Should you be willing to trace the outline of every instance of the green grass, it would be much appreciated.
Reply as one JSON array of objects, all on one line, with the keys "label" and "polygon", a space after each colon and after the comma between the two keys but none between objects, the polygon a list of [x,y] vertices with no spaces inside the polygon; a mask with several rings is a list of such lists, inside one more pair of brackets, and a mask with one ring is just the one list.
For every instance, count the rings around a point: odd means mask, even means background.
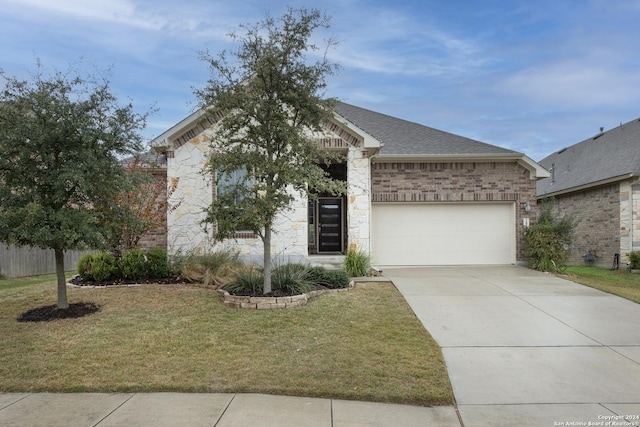
[{"label": "green grass", "polygon": [[610,270],[602,268],[587,266],[571,266],[566,269],[567,274],[565,277],[575,282],[601,290],[627,299],[640,304],[640,274],[634,274],[627,270]]},{"label": "green grass", "polygon": [[225,307],[217,293],[194,285],[149,285],[133,288],[69,289],[69,302],[95,302],[102,308],[98,313],[78,319],[68,319],[42,323],[19,323],[15,319],[28,309],[55,303],[55,277],[0,280],[0,379],[0,392],[141,392],[164,391],[197,392],[250,392],[400,403],[429,406],[453,404],[453,395],[440,349],[420,323],[396,289],[388,284],[368,284],[351,291],[321,296],[302,308],[268,311],[237,310]]}]

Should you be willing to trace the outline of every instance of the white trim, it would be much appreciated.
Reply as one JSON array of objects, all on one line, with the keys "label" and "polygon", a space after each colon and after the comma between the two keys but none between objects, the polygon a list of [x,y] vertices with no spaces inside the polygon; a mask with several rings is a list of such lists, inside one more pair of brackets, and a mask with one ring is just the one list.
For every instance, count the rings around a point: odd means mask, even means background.
[{"label": "white trim", "polygon": [[171,139],[189,127],[198,119],[204,114],[204,110],[200,109],[181,120],[181,121],[153,139],[150,143],[151,146],[156,147],[170,147],[171,143]]},{"label": "white trim", "polygon": [[334,123],[346,130],[347,130],[361,137],[363,144],[363,148],[379,148],[384,145],[377,139],[362,129],[358,127],[339,114],[334,111]]}]

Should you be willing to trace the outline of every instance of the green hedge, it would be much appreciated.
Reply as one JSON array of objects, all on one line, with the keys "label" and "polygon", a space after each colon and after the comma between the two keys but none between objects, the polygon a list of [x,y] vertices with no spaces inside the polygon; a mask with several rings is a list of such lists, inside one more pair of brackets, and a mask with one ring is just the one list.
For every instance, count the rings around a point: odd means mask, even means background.
[{"label": "green hedge", "polygon": [[167,276],[170,270],[167,258],[166,250],[158,249],[149,250],[146,255],[140,249],[131,249],[123,254],[122,258],[118,260],[110,253],[106,252],[102,252],[86,255],[81,258],[78,263],[78,273],[84,280],[93,280],[101,282],[122,279],[132,280],[149,279],[159,279]]}]

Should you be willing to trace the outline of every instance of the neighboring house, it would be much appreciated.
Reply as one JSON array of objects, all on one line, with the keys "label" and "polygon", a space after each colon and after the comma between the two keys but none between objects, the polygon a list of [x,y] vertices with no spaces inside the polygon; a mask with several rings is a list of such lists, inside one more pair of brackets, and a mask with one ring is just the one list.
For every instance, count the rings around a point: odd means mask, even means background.
[{"label": "neighboring house", "polygon": [[538,182],[537,191],[539,201],[551,197],[556,201],[556,213],[562,216],[567,215],[577,220],[570,262],[575,265],[587,261],[604,266],[611,266],[616,253],[620,255],[622,263],[627,262],[629,252],[640,249],[640,120],[634,120],[605,132],[601,131],[593,137],[552,154],[539,163],[552,172],[550,176]]},{"label": "neighboring house", "polygon": [[[325,135],[317,139],[319,144],[345,154],[345,162],[328,169],[333,177],[347,181],[348,193],[343,198],[324,194],[314,201],[298,198],[289,211],[282,213],[275,224],[272,252],[276,257],[290,261],[321,263],[324,257],[344,254],[350,247],[370,252],[374,264],[382,266],[400,265],[512,264],[522,260],[522,226],[536,219],[536,180],[549,175],[547,171],[523,154],[340,102],[336,108],[334,120],[326,125]],[[211,250],[215,246],[212,238],[216,228],[203,229],[204,210],[225,185],[216,185],[215,176],[201,173],[208,160],[208,141],[215,122],[202,120],[202,112],[196,112],[155,139],[152,145],[166,148],[169,211],[167,221],[168,253]],[[262,256],[262,241],[250,231],[238,230],[237,234],[222,245],[239,250],[243,257],[258,261]]]}]

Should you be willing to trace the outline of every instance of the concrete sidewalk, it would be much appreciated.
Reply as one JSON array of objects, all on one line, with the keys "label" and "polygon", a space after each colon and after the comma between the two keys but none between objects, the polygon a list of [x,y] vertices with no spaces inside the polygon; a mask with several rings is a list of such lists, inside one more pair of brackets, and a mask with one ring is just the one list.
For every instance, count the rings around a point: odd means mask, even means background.
[{"label": "concrete sidewalk", "polygon": [[94,426],[105,427],[171,427],[182,426],[231,427],[235,426],[290,427],[349,427],[366,426],[395,427],[428,426],[461,427],[455,407],[435,407],[431,408],[386,404],[326,399],[249,394],[240,394],[122,393],[111,394],[93,393],[63,394],[38,393],[34,394],[0,394],[0,426],[39,427],[90,427]]},{"label": "concrete sidewalk", "polygon": [[483,426],[640,425],[640,304],[543,273],[516,266],[481,267],[447,267],[384,269],[384,275],[392,280],[423,324],[442,348],[460,415],[465,427]]}]

